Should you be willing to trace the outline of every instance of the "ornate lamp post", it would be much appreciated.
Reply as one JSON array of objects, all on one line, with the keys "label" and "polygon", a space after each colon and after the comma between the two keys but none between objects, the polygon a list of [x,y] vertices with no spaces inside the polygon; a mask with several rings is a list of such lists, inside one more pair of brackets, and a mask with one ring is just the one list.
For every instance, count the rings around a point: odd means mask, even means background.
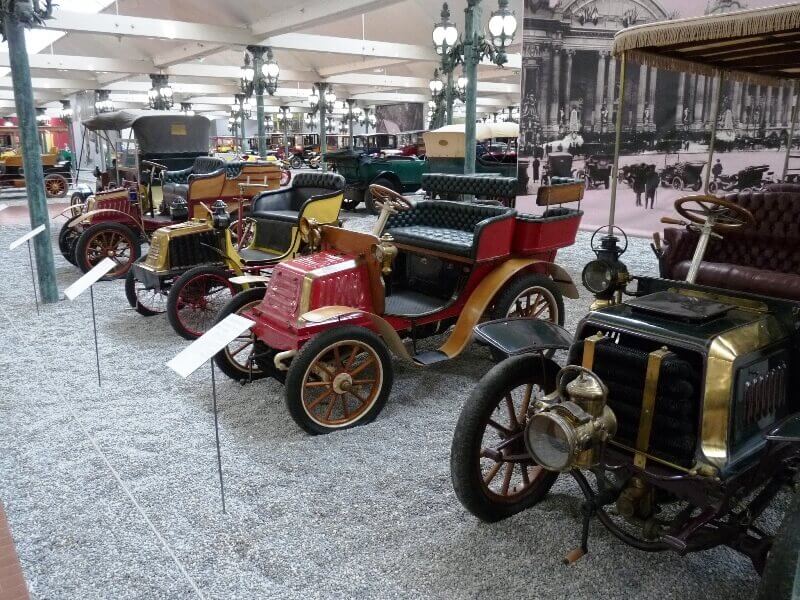
[{"label": "ornate lamp post", "polygon": [[[467,7],[465,11],[465,33],[462,41],[456,43],[457,34],[447,26],[448,11],[445,4],[442,12],[443,22],[437,25],[434,31],[434,44],[439,52],[439,46],[448,57],[448,67],[454,69],[456,64],[462,61],[464,66],[465,124],[466,149],[465,154],[465,174],[472,174],[475,168],[476,149],[475,145],[477,114],[477,65],[486,57],[499,66],[503,66],[507,61],[506,49],[513,40],[517,29],[517,22],[514,12],[509,9],[509,0],[498,0],[498,10],[492,12],[488,24],[489,39],[480,34],[481,0],[467,0]],[[453,119],[451,109],[449,118]],[[443,39],[443,44],[437,43]]]},{"label": "ornate lamp post", "polygon": [[[454,95],[453,90],[453,73],[457,65],[463,61],[461,50],[457,44],[459,35],[456,27],[450,20],[450,11],[447,3],[444,2],[440,16],[442,20],[435,25],[432,34],[433,42],[437,52],[441,57],[441,69],[446,77],[446,84],[437,90],[431,90],[436,96],[444,90],[444,99],[446,120],[446,124],[452,124]],[[438,74],[435,74],[434,79],[438,80]]]},{"label": "ornate lamp post", "polygon": [[174,104],[173,91],[169,84],[167,75],[159,74],[150,74],[151,84],[151,88],[148,92],[148,99],[149,107],[154,110],[170,110]]},{"label": "ornate lamp post", "polygon": [[279,109],[278,120],[282,125],[283,138],[284,158],[288,160],[289,154],[288,133],[288,129],[293,116],[293,112],[291,108],[287,106],[281,106]]},{"label": "ornate lamp post", "polygon": [[71,171],[73,174],[73,178],[76,170],[76,166],[74,163],[74,159],[76,150],[74,142],[74,138],[72,126],[73,120],[73,112],[70,100],[60,100],[62,106],[59,112],[59,119],[65,124],[67,128],[70,151],[73,157],[71,164]]},{"label": "ornate lamp post", "polygon": [[326,115],[333,112],[336,102],[336,95],[326,82],[317,82],[308,98],[308,103],[312,113],[319,112],[320,157],[321,169],[324,173],[326,169],[325,157],[327,146],[326,121]]},{"label": "ornate lamp post", "polygon": [[357,100],[349,99],[346,100],[347,110],[344,120],[344,122],[349,133],[349,147],[350,151],[354,151],[354,123],[357,122],[362,123],[363,110],[355,104]]},{"label": "ornate lamp post", "polygon": [[[280,73],[280,69],[274,58],[271,47],[255,46],[248,46],[244,56],[244,64],[241,69],[240,84],[242,91],[248,98],[255,94],[256,100],[256,118],[258,125],[258,152],[261,159],[266,158],[266,145],[264,119],[264,91],[271,96],[276,92]],[[266,53],[266,61],[263,59]]]},{"label": "ornate lamp post", "polygon": [[[28,56],[24,34],[26,27],[39,27],[52,16],[52,0],[29,0],[0,3],[0,23],[7,43],[16,111],[20,130],[20,139],[24,169],[28,174],[42,173],[42,166]],[[57,302],[58,296],[50,233],[50,220],[46,204],[43,177],[28,177],[26,185],[31,227],[45,226],[44,233],[35,237],[33,242],[35,251],[39,285],[42,301],[47,304]]]},{"label": "ornate lamp post", "polygon": [[94,107],[97,114],[114,111],[114,105],[110,98],[110,91],[99,89],[95,91],[95,100]]},{"label": "ornate lamp post", "polygon": [[246,119],[249,119],[252,113],[252,106],[244,93],[238,93],[234,95],[234,102],[231,106],[231,117],[237,122],[240,129],[241,145],[241,152],[244,153],[246,149],[245,124]]}]

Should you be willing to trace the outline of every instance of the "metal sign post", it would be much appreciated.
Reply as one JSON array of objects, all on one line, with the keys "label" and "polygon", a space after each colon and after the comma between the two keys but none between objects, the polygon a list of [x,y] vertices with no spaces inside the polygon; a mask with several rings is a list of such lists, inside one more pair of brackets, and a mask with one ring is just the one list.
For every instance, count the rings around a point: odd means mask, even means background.
[{"label": "metal sign post", "polygon": [[[15,249],[24,243],[27,243],[29,258],[29,262],[33,287],[33,293],[36,307],[37,315],[40,315],[40,312],[38,302],[38,293],[36,283],[36,275],[34,269],[34,260],[31,245],[31,240],[44,232],[46,229],[44,223],[14,241],[9,246],[9,250],[13,250]],[[0,210],[7,208],[7,205],[0,206]]]}]

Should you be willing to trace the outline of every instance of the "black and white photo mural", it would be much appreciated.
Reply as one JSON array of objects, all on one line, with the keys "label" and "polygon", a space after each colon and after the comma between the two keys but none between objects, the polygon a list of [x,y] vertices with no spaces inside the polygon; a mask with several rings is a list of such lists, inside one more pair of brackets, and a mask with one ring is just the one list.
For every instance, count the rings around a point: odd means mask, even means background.
[{"label": "black and white photo mural", "polygon": [[[720,89],[715,79],[699,75],[664,70],[633,63],[627,64],[623,114],[619,116],[620,64],[609,54],[614,34],[623,28],[653,22],[768,6],[774,0],[525,0],[522,59],[520,138],[520,158],[528,166],[533,194],[533,162],[546,177],[549,152],[572,153],[572,175],[587,175],[587,158],[612,155],[616,118],[621,117],[621,165],[643,174],[654,169],[660,175],[659,198],[645,226],[637,227],[644,214],[638,214],[634,232],[649,235],[657,226],[657,217],[671,213],[672,199],[686,189],[699,189],[696,174],[707,155],[714,106],[718,104],[716,148],[720,178],[733,176],[748,167],[757,168],[748,184],[755,187],[782,174],[784,156],[779,150],[787,138],[791,119],[792,94],[790,86],[775,87],[724,81]],[[606,217],[601,209],[594,219],[591,207],[609,199],[603,182],[588,182],[586,226],[600,225]],[[637,207],[635,198],[621,208]],[[619,194],[627,187],[621,183]]]}]

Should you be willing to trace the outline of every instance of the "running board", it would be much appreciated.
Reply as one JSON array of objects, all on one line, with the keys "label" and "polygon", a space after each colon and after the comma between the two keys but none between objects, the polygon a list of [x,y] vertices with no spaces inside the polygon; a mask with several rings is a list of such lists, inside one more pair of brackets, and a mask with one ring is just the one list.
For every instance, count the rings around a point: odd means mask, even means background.
[{"label": "running board", "polygon": [[414,362],[422,366],[428,366],[436,363],[446,361],[451,357],[439,350],[432,350],[423,352],[413,355]]}]

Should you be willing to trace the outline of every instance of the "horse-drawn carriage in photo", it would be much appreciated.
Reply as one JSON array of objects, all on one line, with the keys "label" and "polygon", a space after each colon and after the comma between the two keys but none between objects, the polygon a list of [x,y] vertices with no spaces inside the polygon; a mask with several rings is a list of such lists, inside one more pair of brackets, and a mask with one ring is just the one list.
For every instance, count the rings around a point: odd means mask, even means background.
[{"label": "horse-drawn carriage in photo", "polygon": [[240,208],[239,183],[258,183],[279,187],[281,170],[271,163],[228,162],[209,156],[210,122],[207,118],[163,111],[123,110],[99,114],[83,122],[85,128],[98,134],[108,147],[112,163],[96,170],[98,191],[87,198],[83,206],[72,206],[73,214],[62,227],[59,236],[59,248],[64,257],[85,272],[107,256],[118,264],[109,273],[110,278],[123,277],[141,254],[141,247],[157,229],[193,218],[206,218],[208,205],[221,198],[227,203],[230,211],[235,214]]},{"label": "horse-drawn carriage in photo", "polygon": [[[393,384],[391,354],[421,367],[458,357],[470,342],[472,328],[483,316],[525,316],[564,323],[563,296],[576,297],[576,291],[568,274],[554,262],[558,249],[573,244],[582,215],[581,210],[561,205],[581,200],[584,192],[582,182],[540,188],[538,200],[545,208],[542,215],[521,214],[509,207],[468,202],[425,200],[414,203],[394,191],[373,185],[371,193],[380,200],[385,228],[379,221],[378,235],[313,224],[304,231],[307,242],[316,246],[316,253],[276,265],[265,290],[236,298],[220,317],[236,312],[256,322],[252,329],[219,353],[215,359],[222,370],[239,381],[270,376],[285,382],[285,399],[290,415],[305,432],[319,434],[371,422],[383,408]],[[449,177],[457,188],[465,179],[476,187],[466,193],[492,195],[492,178],[432,174],[440,181]],[[446,341],[436,350],[416,349],[418,340],[443,333]],[[507,182],[502,177],[498,194],[507,194]]]},{"label": "horse-drawn carriage in photo", "polygon": [[[725,199],[705,194],[681,198],[674,205],[682,220],[663,218],[662,222],[681,227],[695,254],[679,256],[687,281],[630,275],[620,259],[628,245],[613,222],[618,181],[612,180],[609,225],[599,229],[591,242],[597,258],[586,265],[581,279],[597,299],[572,335],[552,322],[507,318],[478,325],[475,335],[508,357],[483,377],[463,406],[451,447],[451,475],[456,494],[466,509],[484,521],[500,521],[542,501],[559,477],[572,477],[583,500],[577,546],[563,557],[567,565],[586,555],[594,516],[616,539],[645,552],[673,551],[681,555],[726,546],[743,554],[763,576],[759,600],[794,599],[800,578],[800,495],[797,490],[800,461],[800,309],[800,278],[796,273],[797,237],[779,226],[780,240],[772,234],[794,201],[790,192],[738,194]],[[626,28],[616,34],[611,53],[619,60],[623,91],[628,59],[648,65],[745,80],[755,76],[778,85],[783,78],[798,79],[793,63],[776,64],[772,55],[793,52],[800,15],[800,3]],[[728,245],[722,265],[705,263],[710,244]],[[760,251],[768,254],[759,266],[729,264]],[[762,207],[768,222],[758,224],[747,207]],[[509,552],[538,546],[509,538]],[[782,526],[768,511],[788,506]],[[777,247],[788,270],[773,272]],[[755,56],[741,50],[756,44],[770,48]],[[556,350],[565,350],[565,366],[551,359]],[[555,516],[556,496],[541,515]],[[625,114],[623,93],[618,114]],[[615,162],[621,153],[617,139]]]},{"label": "horse-drawn carriage in photo", "polygon": [[702,186],[703,171],[706,161],[680,161],[674,164],[665,166],[659,173],[662,187],[670,187],[677,190],[681,190],[690,189],[697,192]]}]

